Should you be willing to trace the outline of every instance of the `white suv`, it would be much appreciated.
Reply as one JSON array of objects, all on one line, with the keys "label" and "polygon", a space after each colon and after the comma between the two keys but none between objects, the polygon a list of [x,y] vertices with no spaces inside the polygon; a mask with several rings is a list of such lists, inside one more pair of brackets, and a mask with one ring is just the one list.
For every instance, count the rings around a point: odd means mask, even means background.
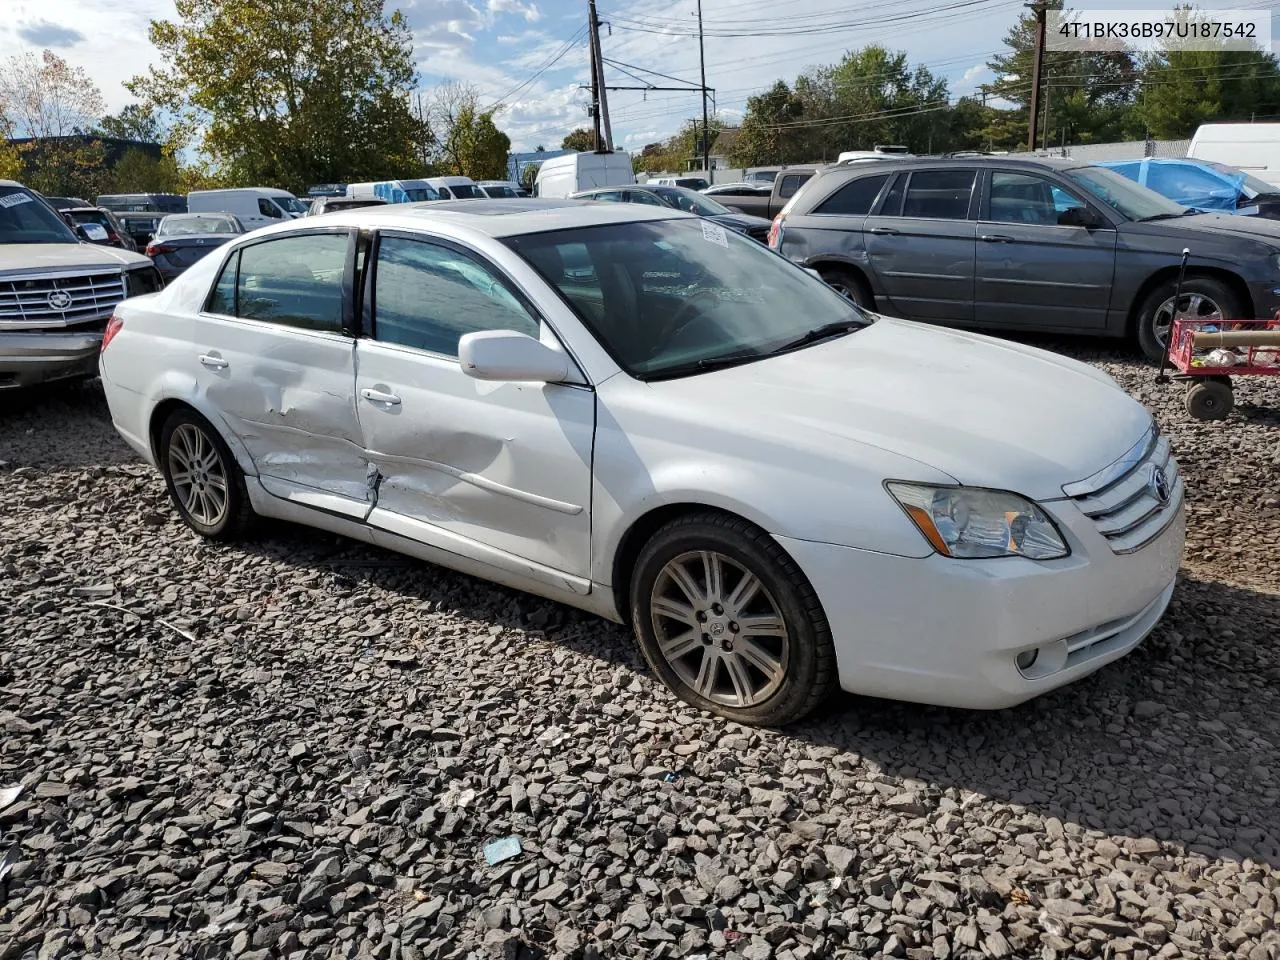
[{"label": "white suv", "polygon": [[102,332],[115,306],[129,296],[157,291],[163,283],[151,260],[134,252],[79,241],[71,226],[48,203],[19,183],[0,179],[0,390],[32,386],[50,381],[95,375]]},{"label": "white suv", "polygon": [[1183,481],[1149,414],[1100,371],[1040,350],[867,314],[802,269],[722,225],[659,207],[536,199],[387,205],[285,224],[238,239],[200,261],[162,293],[123,303],[107,333],[102,372],[113,421],[129,444],[162,471],[177,511],[197,533],[222,540],[247,532],[254,513],[311,524],[630,623],[653,671],[689,702],[744,722],[776,724],[802,717],[834,689],[980,709],[1011,705],[1091,672],[1131,650],[1153,628],[1169,601],[1184,542]]}]

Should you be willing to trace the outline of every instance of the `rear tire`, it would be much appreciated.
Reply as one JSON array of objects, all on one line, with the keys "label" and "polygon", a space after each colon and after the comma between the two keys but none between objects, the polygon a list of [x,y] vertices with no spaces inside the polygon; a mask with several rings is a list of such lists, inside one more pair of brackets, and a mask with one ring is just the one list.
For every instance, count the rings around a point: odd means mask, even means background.
[{"label": "rear tire", "polygon": [[243,474],[230,450],[217,431],[205,418],[190,408],[180,408],[171,414],[161,429],[158,457],[170,497],[184,522],[204,538],[221,541],[235,540],[242,535],[255,515],[250,504]]},{"label": "rear tire", "polygon": [[[1184,278],[1179,299],[1178,317],[1222,321],[1240,318],[1243,308],[1238,296],[1231,288],[1221,281],[1210,277],[1193,276]],[[1158,363],[1164,354],[1172,317],[1171,308],[1176,286],[1175,278],[1160,283],[1144,300],[1139,310],[1136,331],[1139,346],[1148,360]]]},{"label": "rear tire", "polygon": [[681,698],[697,707],[745,724],[773,726],[796,722],[817,708],[837,687],[836,659],[830,629],[817,594],[791,557],[768,535],[740,518],[709,512],[677,518],[659,529],[640,552],[629,588],[633,627],[641,652],[654,673]]},{"label": "rear tire", "polygon": [[870,310],[874,309],[874,297],[865,280],[852,271],[844,268],[823,266],[817,270],[825,282],[844,297],[863,309]]}]

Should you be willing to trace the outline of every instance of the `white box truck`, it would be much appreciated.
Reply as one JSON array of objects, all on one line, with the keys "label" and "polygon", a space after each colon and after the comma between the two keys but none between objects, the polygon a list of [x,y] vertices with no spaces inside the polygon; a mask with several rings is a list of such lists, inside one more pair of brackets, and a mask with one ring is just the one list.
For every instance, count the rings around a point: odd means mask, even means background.
[{"label": "white box truck", "polygon": [[1195,132],[1187,154],[1189,158],[1213,161],[1238,168],[1274,185],[1280,186],[1280,123],[1214,123],[1201,125]]},{"label": "white box truck", "polygon": [[285,190],[262,187],[237,188],[191,191],[187,197],[187,208],[189,213],[206,213],[219,212],[233,214],[249,230],[305,215],[307,208],[292,194]]},{"label": "white box truck", "polygon": [[546,198],[566,198],[577,192],[597,187],[635,184],[636,180],[634,175],[630,155],[621,152],[609,153],[584,152],[551,158],[543,162],[537,173],[534,189],[535,196]]}]

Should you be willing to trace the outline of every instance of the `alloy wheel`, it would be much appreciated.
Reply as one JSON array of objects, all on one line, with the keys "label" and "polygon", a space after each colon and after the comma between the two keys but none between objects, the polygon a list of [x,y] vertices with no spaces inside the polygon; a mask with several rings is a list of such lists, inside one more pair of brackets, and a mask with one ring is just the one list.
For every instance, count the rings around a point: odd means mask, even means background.
[{"label": "alloy wheel", "polygon": [[169,466],[173,487],[184,509],[197,522],[212,527],[221,522],[228,508],[228,478],[225,466],[213,442],[196,424],[182,423],[173,431],[168,450]]},{"label": "alloy wheel", "polygon": [[[1221,322],[1223,317],[1222,307],[1211,298],[1202,293],[1187,293],[1179,297],[1179,308],[1176,314],[1177,319]],[[1158,307],[1153,318],[1153,328],[1156,339],[1162,344],[1167,344],[1169,334],[1174,318],[1174,298],[1171,296]]]},{"label": "alloy wheel", "polygon": [[650,599],[650,612],[656,640],[663,657],[685,684],[703,698],[725,706],[745,708],[764,702],[776,692],[786,677],[789,654],[788,630],[779,606],[760,579],[734,560],[713,550],[682,553],[666,563],[655,580]]}]

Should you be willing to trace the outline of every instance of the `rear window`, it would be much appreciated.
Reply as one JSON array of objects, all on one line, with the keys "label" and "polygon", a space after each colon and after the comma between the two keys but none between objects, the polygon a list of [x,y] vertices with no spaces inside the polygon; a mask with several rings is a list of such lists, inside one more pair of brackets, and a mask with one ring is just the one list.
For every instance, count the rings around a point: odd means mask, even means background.
[{"label": "rear window", "polygon": [[470,184],[465,184],[461,185],[449,185],[449,188],[454,198],[460,199],[479,198],[484,198],[484,195],[477,186]]},{"label": "rear window", "polygon": [[871,177],[859,178],[847,183],[818,205],[813,212],[820,214],[852,216],[865,216],[869,213],[877,197],[888,179],[888,174]]},{"label": "rear window", "polygon": [[789,174],[782,176],[779,188],[779,196],[782,198],[789,198],[795,194],[805,182],[806,182],[812,177],[812,173],[805,173],[801,174]]},{"label": "rear window", "polygon": [[964,170],[915,171],[911,174],[902,207],[902,216],[925,219],[967,219],[976,170]]}]

